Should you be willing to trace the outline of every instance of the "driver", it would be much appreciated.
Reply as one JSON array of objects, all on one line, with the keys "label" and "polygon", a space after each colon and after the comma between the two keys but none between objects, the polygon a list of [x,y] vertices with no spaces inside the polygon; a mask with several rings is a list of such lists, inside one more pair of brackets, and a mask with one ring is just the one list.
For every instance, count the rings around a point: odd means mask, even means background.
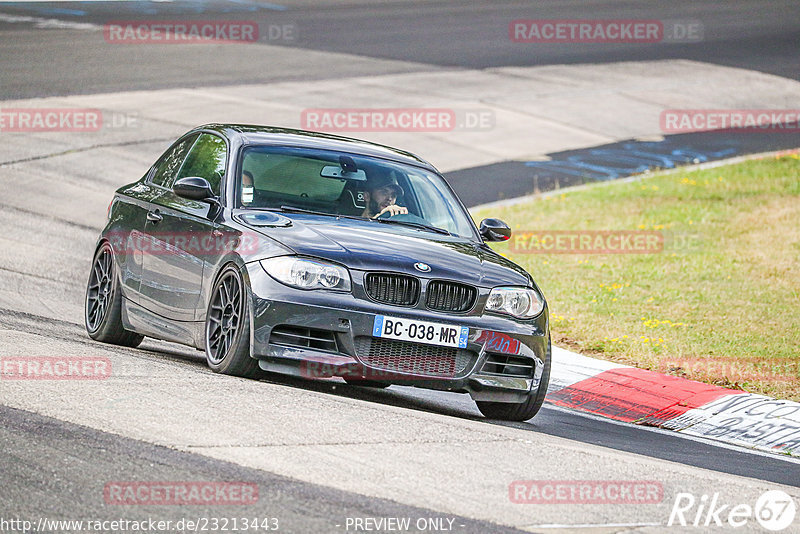
[{"label": "driver", "polygon": [[367,189],[365,193],[366,206],[361,217],[376,218],[387,212],[392,216],[400,214],[407,214],[409,210],[405,207],[396,205],[397,198],[403,195],[404,191],[393,176],[379,172],[374,174],[367,183]]}]

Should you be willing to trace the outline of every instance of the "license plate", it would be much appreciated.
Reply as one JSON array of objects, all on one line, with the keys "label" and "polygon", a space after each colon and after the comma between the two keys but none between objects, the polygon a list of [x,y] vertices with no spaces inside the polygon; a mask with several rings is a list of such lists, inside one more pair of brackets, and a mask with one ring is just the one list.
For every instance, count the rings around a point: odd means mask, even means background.
[{"label": "license plate", "polygon": [[373,333],[374,337],[386,338],[449,347],[466,348],[469,328],[464,326],[453,325],[377,315],[374,320]]}]

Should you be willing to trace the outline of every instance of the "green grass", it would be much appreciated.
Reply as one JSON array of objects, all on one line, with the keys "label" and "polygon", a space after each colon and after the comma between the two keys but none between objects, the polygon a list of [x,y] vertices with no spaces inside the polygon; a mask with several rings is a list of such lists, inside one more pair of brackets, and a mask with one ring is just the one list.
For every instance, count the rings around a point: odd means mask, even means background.
[{"label": "green grass", "polygon": [[565,254],[513,252],[508,243],[492,244],[493,248],[529,270],[548,299],[554,343],[594,356],[701,381],[800,401],[800,158],[795,154],[715,168],[658,175],[633,182],[604,184],[473,215],[476,220],[491,216],[505,220],[519,237],[547,230],[655,231],[663,235],[663,251],[644,254]]}]

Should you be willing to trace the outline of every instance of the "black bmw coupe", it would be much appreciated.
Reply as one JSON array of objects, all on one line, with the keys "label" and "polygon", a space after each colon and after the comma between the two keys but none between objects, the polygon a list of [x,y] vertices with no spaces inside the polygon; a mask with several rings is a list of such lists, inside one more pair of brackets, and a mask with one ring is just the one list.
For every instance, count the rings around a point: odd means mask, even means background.
[{"label": "black bmw coupe", "polygon": [[349,383],[378,388],[398,384],[470,394],[486,417],[521,421],[533,417],[542,405],[549,381],[551,353],[547,306],[538,286],[524,269],[490,249],[485,242],[510,239],[510,228],[497,219],[485,219],[477,229],[466,209],[434,166],[409,153],[364,141],[305,131],[256,126],[215,124],[196,128],[179,138],[139,180],[118,189],[108,209],[108,221],[97,243],[85,299],[85,328],[98,341],[136,347],[144,336],[186,344],[204,350],[209,367],[216,372],[253,378],[265,371],[314,378],[341,377]]}]

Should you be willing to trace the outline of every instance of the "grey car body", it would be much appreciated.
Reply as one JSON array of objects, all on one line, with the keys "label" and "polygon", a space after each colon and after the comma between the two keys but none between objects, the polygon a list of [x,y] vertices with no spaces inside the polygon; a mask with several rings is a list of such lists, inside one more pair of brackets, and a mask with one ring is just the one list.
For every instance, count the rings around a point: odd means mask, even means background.
[{"label": "grey car body", "polygon": [[[547,306],[531,276],[522,268],[490,249],[484,241],[507,239],[511,232],[499,220],[487,219],[478,230],[450,188],[432,165],[410,153],[362,141],[305,131],[245,125],[208,125],[193,129],[175,142],[140,179],[117,190],[109,209],[108,221],[99,238],[86,297],[86,326],[90,336],[101,341],[136,346],[144,336],[186,344],[205,351],[212,370],[246,377],[274,371],[309,378],[342,377],[350,383],[372,386],[401,384],[470,394],[487,417],[522,420],[532,417],[542,404],[549,380],[550,344]],[[258,207],[242,205],[243,158],[257,150],[274,159],[276,150],[339,154],[344,170],[352,160],[390,165],[423,174],[454,199],[447,207],[463,222],[460,232],[435,231],[413,224],[386,224],[357,214],[362,208],[348,186],[361,183],[338,180],[345,188],[337,202],[356,202],[347,215],[286,206]],[[267,272],[267,263],[283,257],[304,259],[349,278],[339,289],[304,289],[288,285]],[[541,300],[541,311],[534,317],[518,318],[508,314],[486,312],[487,300],[497,287],[533,291]],[[397,338],[399,323],[415,334],[426,330],[451,345]],[[422,198],[415,207],[410,175],[403,177],[409,208],[421,212]],[[463,338],[454,346],[444,327]],[[394,338],[381,337],[383,325]],[[300,193],[298,201],[313,200]]]}]

